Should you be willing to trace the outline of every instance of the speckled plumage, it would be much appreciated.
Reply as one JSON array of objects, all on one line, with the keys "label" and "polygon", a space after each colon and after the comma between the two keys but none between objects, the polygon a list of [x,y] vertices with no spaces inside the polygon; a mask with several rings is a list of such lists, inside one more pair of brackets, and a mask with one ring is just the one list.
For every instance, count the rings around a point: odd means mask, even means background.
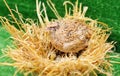
[{"label": "speckled plumage", "polygon": [[76,19],[64,19],[60,20],[57,20],[50,23],[49,24],[47,28],[50,32],[50,36],[52,45],[57,49],[63,52],[77,52],[86,48],[91,35],[92,30],[91,32],[91,30],[84,21]]}]

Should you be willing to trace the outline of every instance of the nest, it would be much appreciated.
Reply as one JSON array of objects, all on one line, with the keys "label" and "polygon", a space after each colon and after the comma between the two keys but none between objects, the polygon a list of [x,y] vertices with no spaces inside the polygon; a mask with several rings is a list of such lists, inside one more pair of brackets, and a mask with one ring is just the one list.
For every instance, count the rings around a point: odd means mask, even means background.
[{"label": "nest", "polygon": [[[64,1],[65,9],[65,16],[63,17],[62,18],[56,10],[53,3],[49,0],[47,2],[49,6],[57,17],[57,19],[50,21],[49,21],[44,3],[38,3],[38,0],[36,1],[38,20],[39,18],[39,24],[30,19],[24,22],[17,9],[18,17],[19,15],[20,20],[17,20],[10,9],[6,3],[6,5],[10,11],[12,17],[14,21],[14,24],[18,26],[18,28],[15,27],[11,21],[4,17],[1,17],[1,21],[3,26],[6,27],[7,31],[11,34],[13,41],[13,43],[14,47],[10,47],[3,53],[8,57],[14,62],[5,62],[0,64],[2,64],[16,67],[17,69],[14,75],[15,76],[16,76],[17,72],[21,72],[26,76],[30,74],[34,76],[98,76],[98,74],[105,74],[106,76],[110,76],[112,75],[112,71],[110,62],[106,59],[110,55],[106,54],[115,46],[113,46],[113,42],[108,42],[106,41],[108,38],[110,34],[110,28],[105,24],[87,17],[85,17],[85,13],[86,13],[88,7],[83,7],[83,12],[82,10],[82,6],[78,4],[78,1],[76,1],[75,5],[68,1]],[[73,6],[73,10],[70,9],[68,12],[68,9],[67,4],[71,4]],[[42,6],[44,10],[40,11],[39,11],[41,8],[38,6]]]}]

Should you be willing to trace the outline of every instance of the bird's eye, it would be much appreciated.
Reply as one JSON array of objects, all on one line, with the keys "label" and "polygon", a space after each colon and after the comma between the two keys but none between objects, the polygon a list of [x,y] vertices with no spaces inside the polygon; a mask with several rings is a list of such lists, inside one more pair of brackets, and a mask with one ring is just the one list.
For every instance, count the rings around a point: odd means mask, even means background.
[{"label": "bird's eye", "polygon": [[56,28],[54,27],[48,27],[47,29],[50,31],[56,31]]},{"label": "bird's eye", "polygon": [[55,26],[51,26],[47,27],[47,30],[52,31],[57,31],[55,30],[59,29],[59,25],[53,25]]}]

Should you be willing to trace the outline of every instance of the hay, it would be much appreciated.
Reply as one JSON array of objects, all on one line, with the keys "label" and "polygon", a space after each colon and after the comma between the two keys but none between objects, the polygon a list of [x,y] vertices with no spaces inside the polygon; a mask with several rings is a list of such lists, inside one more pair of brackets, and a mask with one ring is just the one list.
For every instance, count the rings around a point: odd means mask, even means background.
[{"label": "hay", "polygon": [[[1,17],[1,22],[4,27],[6,27],[7,31],[11,34],[14,44],[13,42],[14,47],[10,47],[4,52],[4,56],[5,55],[13,60],[13,62],[6,62],[0,63],[2,65],[6,65],[16,67],[17,69],[14,75],[15,76],[18,72],[22,72],[25,76],[27,76],[30,74],[34,76],[98,76],[98,73],[104,74],[107,76],[112,76],[112,71],[110,62],[105,58],[109,58],[108,52],[114,47],[113,42],[107,42],[107,40],[110,34],[110,28],[107,27],[107,25],[101,22],[92,19],[84,16],[86,12],[88,7],[84,7],[82,12],[82,5],[78,6],[78,0],[77,0],[75,5],[68,1],[64,2],[66,12],[64,17],[61,17],[55,8],[53,3],[49,0],[47,2],[49,6],[52,10],[56,16],[58,21],[62,20],[73,19],[80,21],[83,21],[93,32],[88,42],[88,46],[81,52],[74,53],[70,52],[71,53],[66,53],[62,52],[56,48],[51,44],[50,32],[45,30],[47,28],[52,21],[49,21],[44,3],[38,3],[38,0],[36,1],[37,13],[39,21],[39,24],[34,22],[33,20],[27,20],[24,22],[19,14],[18,9],[16,12],[20,18],[21,19],[17,20],[12,12],[12,11],[7,4],[5,0],[4,1],[5,3],[8,8],[15,23],[15,25],[18,25],[18,28],[15,27],[11,21],[4,17]],[[67,4],[71,4],[73,6],[73,10],[69,9],[69,12],[68,9]],[[39,12],[41,6],[43,6],[43,10]],[[82,45],[77,45],[78,47]],[[42,13],[44,13],[44,17],[43,15]],[[74,11],[73,12],[73,13],[70,12]]]}]

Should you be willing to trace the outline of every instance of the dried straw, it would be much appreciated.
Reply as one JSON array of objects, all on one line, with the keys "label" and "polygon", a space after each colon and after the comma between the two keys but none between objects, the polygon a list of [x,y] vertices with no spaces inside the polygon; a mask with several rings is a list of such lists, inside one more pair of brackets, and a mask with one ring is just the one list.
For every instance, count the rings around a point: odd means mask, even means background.
[{"label": "dried straw", "polygon": [[[5,0],[4,1],[5,3],[8,8],[15,23],[14,24],[18,25],[19,28],[16,28],[11,21],[4,17],[0,17],[2,25],[4,26],[11,35],[14,43],[12,44],[16,47],[10,47],[4,52],[4,56],[5,55],[13,60],[13,62],[6,62],[0,63],[0,65],[4,65],[16,67],[17,69],[14,75],[15,76],[16,76],[18,72],[23,72],[24,75],[27,76],[30,74],[34,76],[98,76],[98,73],[104,74],[107,76],[112,76],[112,71],[110,62],[105,58],[109,58],[109,56],[107,53],[114,47],[113,42],[107,42],[107,40],[110,34],[110,31],[106,24],[97,21],[87,17],[85,17],[85,14],[88,8],[89,7],[84,7],[82,12],[82,6],[78,4],[78,0],[77,0],[75,5],[72,3],[68,1],[66,1],[64,2],[65,10],[66,12],[64,17],[61,17],[57,11],[53,3],[49,0],[47,2],[49,6],[55,14],[58,19],[56,20],[69,19],[75,19],[80,20],[86,22],[88,22],[87,25],[90,28],[94,31],[88,43],[88,47],[81,53],[77,57],[76,54],[70,53],[66,54],[65,52],[64,56],[56,54],[57,51],[58,53],[58,50],[54,48],[51,44],[50,38],[49,37],[49,33],[46,29],[47,24],[51,23],[50,22],[47,15],[46,10],[44,3],[38,3],[38,0],[36,0],[37,13],[39,21],[39,24],[35,23],[33,22],[35,21],[29,20],[24,22],[17,9],[16,12],[18,15],[20,19],[19,20],[15,18],[14,14],[11,12],[14,12],[10,9]],[[69,11],[67,5],[67,4],[71,4],[73,6],[73,10],[69,8]],[[41,6],[43,6],[43,10],[41,11],[39,11]],[[44,17],[42,14],[43,12],[45,15]],[[70,12],[73,11],[73,14]]]}]

